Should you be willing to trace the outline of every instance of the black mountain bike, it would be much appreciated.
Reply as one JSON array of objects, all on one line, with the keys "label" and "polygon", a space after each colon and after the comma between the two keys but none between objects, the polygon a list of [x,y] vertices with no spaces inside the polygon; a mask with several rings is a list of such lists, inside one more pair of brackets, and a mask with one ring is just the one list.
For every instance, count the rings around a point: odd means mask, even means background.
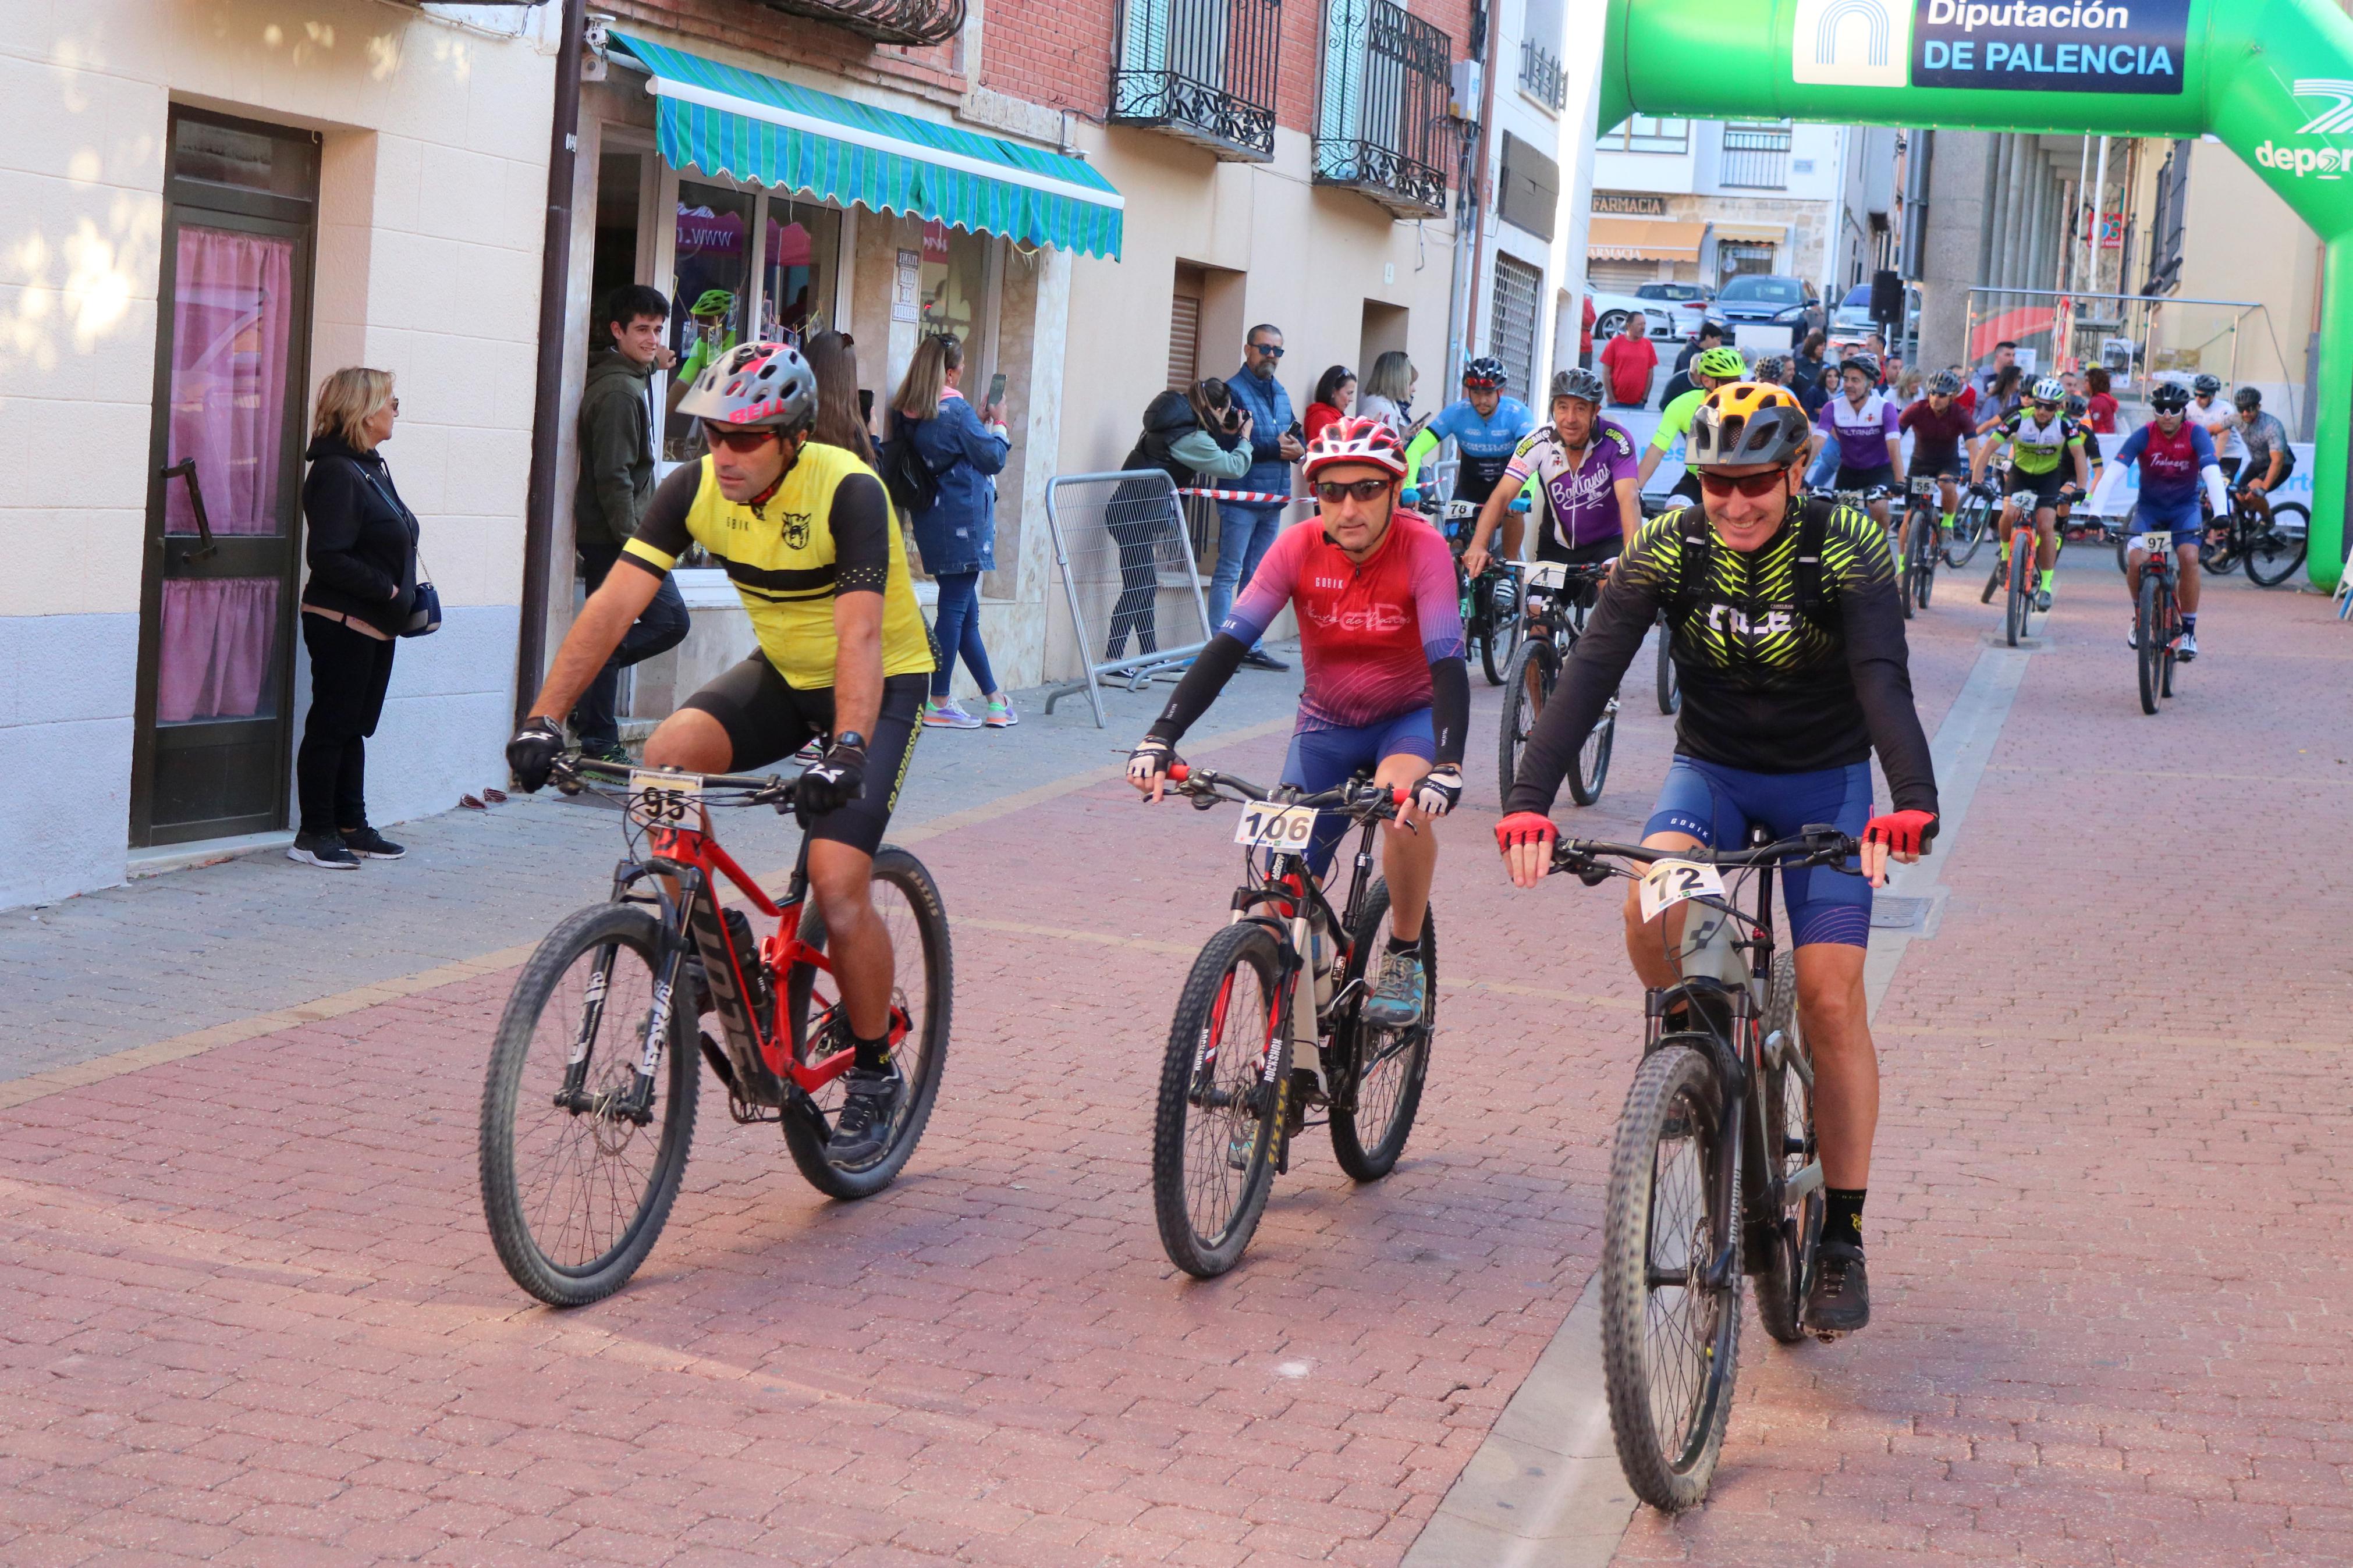
[{"label": "black mountain bike", "polygon": [[2169,531],[2133,537],[2128,543],[2146,552],[2136,601],[2134,634],[2138,693],[2144,714],[2154,716],[2159,710],[2159,698],[2171,698],[2177,644],[2183,629],[2178,598],[2177,568]]},{"label": "black mountain bike", "polygon": [[[1207,942],[1181,990],[1163,1059],[1153,1138],[1153,1204],[1163,1247],[1176,1266],[1200,1279],[1225,1273],[1240,1258],[1262,1214],[1274,1175],[1287,1171],[1293,1141],[1313,1109],[1325,1110],[1336,1163],[1358,1183],[1388,1175],[1405,1147],[1421,1097],[1435,1023],[1437,984],[1434,910],[1425,914],[1419,950],[1429,989],[1420,1022],[1399,1031],[1369,1025],[1359,1016],[1376,957],[1387,947],[1390,900],[1386,881],[1371,874],[1375,824],[1393,816],[1405,794],[1358,779],[1312,796],[1175,763],[1168,772],[1175,789],[1204,812],[1229,799],[1245,804],[1236,839],[1247,846],[1244,883],[1233,894],[1231,921]],[[1320,815],[1337,812],[1360,826],[1345,895],[1335,910],[1304,858]],[[1322,1072],[1299,1061],[1312,1050]]]},{"label": "black mountain bike", "polygon": [[[1681,940],[1668,948],[1680,979],[1674,986],[1647,993],[1644,1052],[1616,1130],[1604,1221],[1601,1333],[1609,1406],[1620,1466],[1637,1495],[1662,1510],[1688,1510],[1705,1498],[1726,1429],[1736,1383],[1744,1273],[1756,1275],[1758,1313],[1768,1333],[1784,1343],[1803,1340],[1823,1215],[1823,1177],[1814,1134],[1812,1064],[1797,1016],[1794,955],[1774,952],[1773,868],[1783,861],[1850,870],[1857,842],[1827,826],[1807,826],[1797,837],[1731,851],[1672,850],[1564,838],[1556,847],[1552,870],[1572,872],[1591,887],[1620,875],[1643,881],[1642,905],[1668,942],[1662,913],[1680,903],[1686,913]],[[1752,899],[1725,886],[1724,871],[1750,872]]]},{"label": "black mountain bike", "polygon": [[2233,488],[2229,493],[2229,514],[2216,518],[2201,491],[2200,505],[2208,524],[2200,545],[2200,566],[2207,574],[2224,575],[2243,562],[2248,579],[2262,586],[2278,586],[2305,561],[2308,544],[2309,510],[2298,502],[2281,502],[2261,511],[2249,505],[2249,491]]},{"label": "black mountain bike", "polygon": [[[1562,668],[1584,631],[1592,597],[1609,575],[1608,565],[1572,565],[1541,561],[1529,567],[1526,582],[1528,634],[1515,656],[1506,679],[1499,727],[1499,792],[1506,812],[1520,755],[1556,684]],[[1577,805],[1590,805],[1599,799],[1612,752],[1619,700],[1614,694],[1580,751],[1567,782]],[[1659,636],[1663,649],[1668,636],[1662,620]]]},{"label": "black mountain bike", "polygon": [[1940,558],[1938,481],[1935,476],[1914,475],[1909,478],[1904,536],[1911,542],[1903,552],[1900,565],[1900,593],[1906,618],[1928,605],[1936,568]]},{"label": "black mountain bike", "polygon": [[[720,847],[710,823],[712,807],[791,806],[795,782],[773,776],[690,774],[566,758],[554,771],[559,790],[619,794],[627,856],[615,869],[610,899],[561,920],[523,966],[499,1024],[485,1079],[479,1130],[479,1175],[489,1228],[500,1258],[519,1286],[552,1306],[585,1305],[619,1289],[651,1250],[679,1190],[694,1130],[702,1062],[723,1082],[736,1122],[778,1121],[789,1155],[809,1184],[835,1198],[878,1193],[900,1173],[928,1121],[944,1068],[951,1017],[952,961],[946,914],[928,871],[907,851],[885,845],[872,859],[873,902],[893,949],[890,1047],[903,1081],[882,1151],[854,1165],[839,1161],[827,1147],[843,1094],[837,1080],[853,1064],[820,911],[807,900],[807,837],[785,894],[774,900]],[[776,927],[759,940],[743,909],[721,907],[723,879]],[[715,1016],[723,1039],[697,1030],[697,1010]]]}]

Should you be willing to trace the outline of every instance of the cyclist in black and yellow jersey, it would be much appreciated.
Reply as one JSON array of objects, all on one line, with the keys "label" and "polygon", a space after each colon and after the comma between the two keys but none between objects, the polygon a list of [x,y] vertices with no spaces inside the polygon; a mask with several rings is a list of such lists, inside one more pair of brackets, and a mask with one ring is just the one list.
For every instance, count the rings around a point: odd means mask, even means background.
[{"label": "cyclist in black and yellow jersey", "polygon": [[[1704,501],[1651,520],[1621,558],[1520,760],[1498,838],[1515,886],[1535,887],[1548,868],[1556,831],[1546,816],[1560,784],[1656,618],[1664,612],[1683,693],[1674,757],[1642,842],[1660,848],[1743,847],[1752,823],[1778,839],[1828,823],[1862,842],[1861,878],[1827,868],[1786,868],[1783,893],[1796,963],[1799,1015],[1814,1058],[1826,1205],[1820,1274],[1806,1318],[1823,1332],[1852,1332],[1870,1316],[1860,1227],[1879,1098],[1876,1058],[1868,1026],[1862,969],[1873,887],[1883,882],[1887,860],[1915,861],[1935,833],[1938,805],[1928,744],[1914,707],[1900,601],[1885,530],[1856,509],[1804,496],[1799,466],[1811,435],[1801,403],[1781,387],[1743,382],[1712,391],[1694,415],[1686,445]],[[1678,981],[1660,931],[1630,896],[1624,913],[1629,956],[1646,986],[1665,990]],[[1873,813],[1870,758],[1877,752],[1894,809]]]},{"label": "cyclist in black and yellow jersey", "polygon": [[689,546],[700,543],[733,581],[751,619],[760,650],[687,699],[646,742],[645,763],[698,773],[754,772],[791,755],[814,737],[827,743],[820,760],[800,775],[794,804],[809,837],[807,876],[825,921],[855,1057],[828,1153],[852,1165],[879,1152],[902,1085],[888,1052],[892,946],[870,899],[871,865],[906,772],[934,656],[912,589],[901,531],[880,478],[852,453],[808,438],[818,404],[815,374],[796,348],[761,342],[720,355],[680,402],[680,412],[702,421],[710,453],[661,482],[619,561],[640,570],[612,572],[575,620],[507,758],[522,788],[540,788],[565,746],[559,722]]},{"label": "cyclist in black and yellow jersey", "polygon": [[[2044,377],[2034,384],[2025,405],[1998,421],[1973,456],[1972,482],[1981,486],[1988,463],[2003,443],[2009,445],[2010,482],[2018,494],[2031,493],[2039,576],[2036,608],[2045,612],[2051,607],[2058,551],[2057,521],[2060,508],[2090,493],[2094,443],[2087,427],[2068,417],[2063,411],[2064,387],[2056,378]],[[2026,521],[2015,500],[2006,499],[2000,524],[2002,551],[1980,601],[1989,602],[2003,575],[2015,529]]]}]

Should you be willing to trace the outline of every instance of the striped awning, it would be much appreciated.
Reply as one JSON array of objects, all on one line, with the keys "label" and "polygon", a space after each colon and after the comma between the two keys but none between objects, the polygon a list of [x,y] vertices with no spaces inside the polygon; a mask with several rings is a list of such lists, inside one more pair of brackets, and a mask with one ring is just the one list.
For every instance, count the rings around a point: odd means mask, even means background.
[{"label": "striped awning", "polygon": [[946,225],[1114,260],[1122,251],[1124,199],[1104,177],[1080,159],[854,101],[617,32],[610,40],[642,62],[652,76],[648,89],[658,97],[657,147],[670,164],[809,195],[848,205],[935,219]]}]

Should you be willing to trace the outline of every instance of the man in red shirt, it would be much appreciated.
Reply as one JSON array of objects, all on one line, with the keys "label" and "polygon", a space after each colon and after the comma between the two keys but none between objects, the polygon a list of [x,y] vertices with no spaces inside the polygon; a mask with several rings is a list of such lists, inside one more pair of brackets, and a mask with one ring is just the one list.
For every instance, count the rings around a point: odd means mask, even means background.
[{"label": "man in red shirt", "polygon": [[1613,405],[1637,407],[1647,406],[1652,376],[1658,363],[1658,354],[1646,337],[1647,317],[1639,311],[1627,316],[1620,335],[1609,341],[1600,354]]}]

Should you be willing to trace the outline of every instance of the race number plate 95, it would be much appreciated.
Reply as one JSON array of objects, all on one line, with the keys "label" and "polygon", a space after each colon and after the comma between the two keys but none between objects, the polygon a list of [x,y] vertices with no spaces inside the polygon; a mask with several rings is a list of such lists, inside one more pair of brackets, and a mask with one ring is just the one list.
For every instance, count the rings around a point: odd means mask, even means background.
[{"label": "race number plate 95", "polygon": [[701,775],[632,769],[628,783],[628,816],[631,822],[651,828],[681,828],[697,821],[703,782]]},{"label": "race number plate 95", "polygon": [[1318,813],[1312,808],[1249,802],[1244,807],[1233,839],[1238,845],[1305,855],[1314,833]]},{"label": "race number plate 95", "polygon": [[1642,875],[1639,886],[1640,910],[1645,923],[1656,920],[1664,910],[1680,902],[1703,898],[1723,898],[1725,889],[1719,871],[1713,866],[1675,859],[1658,860]]}]

